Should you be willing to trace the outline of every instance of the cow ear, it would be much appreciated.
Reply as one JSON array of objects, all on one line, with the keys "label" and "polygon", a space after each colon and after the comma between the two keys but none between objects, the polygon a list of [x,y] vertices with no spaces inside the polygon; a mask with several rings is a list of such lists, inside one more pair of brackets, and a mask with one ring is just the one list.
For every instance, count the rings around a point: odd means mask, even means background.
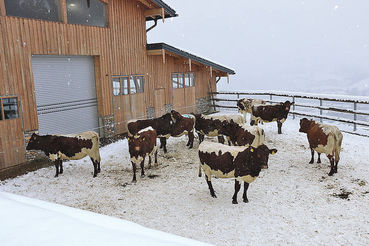
[{"label": "cow ear", "polygon": [[274,155],[276,152],[277,154],[277,149],[272,149],[268,151],[271,153],[269,154]]}]

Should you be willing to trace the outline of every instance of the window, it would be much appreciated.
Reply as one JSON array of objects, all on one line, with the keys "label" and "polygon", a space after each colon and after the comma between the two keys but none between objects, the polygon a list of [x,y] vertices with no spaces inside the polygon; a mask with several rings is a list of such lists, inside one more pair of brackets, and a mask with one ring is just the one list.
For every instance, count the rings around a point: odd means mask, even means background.
[{"label": "window", "polygon": [[61,21],[60,0],[5,0],[6,15],[20,17],[36,19],[51,21]]},{"label": "window", "polygon": [[190,73],[190,85],[191,87],[195,86],[194,77],[194,73]]},{"label": "window", "polygon": [[194,73],[172,73],[172,84],[174,89],[178,88],[191,87],[195,86],[194,79]]},{"label": "window", "polygon": [[118,78],[114,78],[113,81],[113,95],[117,96],[118,95],[121,93],[121,86],[120,79]]},{"label": "window", "polygon": [[139,93],[143,93],[144,91],[144,78],[141,74],[141,76],[136,75],[132,75],[130,76],[115,76],[112,78],[113,88],[113,95],[115,96],[122,95],[126,95]]},{"label": "window", "polygon": [[107,17],[106,4],[98,0],[67,0],[67,16],[69,24],[79,24],[92,26],[96,26],[107,27]]},{"label": "window", "polygon": [[189,87],[190,85],[190,77],[188,73],[185,73],[184,75],[185,87]]},{"label": "window", "polygon": [[123,89],[122,93],[121,91],[122,95],[128,95],[129,93],[128,81],[128,77],[121,77],[121,81]]},{"label": "window", "polygon": [[172,80],[173,88],[178,88],[178,76],[175,72],[173,75],[172,73]]},{"label": "window", "polygon": [[19,118],[18,100],[17,99],[16,97],[10,97],[8,98],[2,98],[0,101],[0,120],[3,120]]},{"label": "window", "polygon": [[184,74],[180,73],[178,75],[178,88],[183,88],[183,75]]}]

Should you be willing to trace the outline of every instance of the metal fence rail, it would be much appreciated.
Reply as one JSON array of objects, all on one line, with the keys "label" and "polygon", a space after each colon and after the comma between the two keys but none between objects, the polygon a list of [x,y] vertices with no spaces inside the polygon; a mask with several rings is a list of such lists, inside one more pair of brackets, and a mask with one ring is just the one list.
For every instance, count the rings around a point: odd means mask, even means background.
[{"label": "metal fence rail", "polygon": [[[212,101],[212,106],[216,108],[237,109],[236,103],[241,98],[258,98],[263,99],[268,103],[277,103],[282,101],[289,100],[294,103],[290,111],[293,117],[299,116],[317,118],[322,122],[324,120],[343,123],[351,126],[353,130],[341,130],[344,132],[362,136],[369,137],[369,133],[365,133],[365,131],[369,132],[369,100],[355,100],[344,98],[334,98],[322,96],[316,96],[299,94],[267,92],[213,92],[209,94]],[[362,126],[359,132],[358,130],[358,126]],[[358,110],[359,105],[362,109]],[[318,113],[313,112],[318,110]]]}]

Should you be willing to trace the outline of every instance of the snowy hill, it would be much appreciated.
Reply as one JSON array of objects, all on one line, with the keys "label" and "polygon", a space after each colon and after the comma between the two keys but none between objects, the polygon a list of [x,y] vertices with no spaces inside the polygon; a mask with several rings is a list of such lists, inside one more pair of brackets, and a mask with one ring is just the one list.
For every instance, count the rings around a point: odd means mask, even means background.
[{"label": "snowy hill", "polygon": [[298,132],[300,121],[289,119],[283,124],[282,135],[277,134],[277,127],[275,123],[262,125],[266,133],[266,144],[270,147],[277,148],[278,153],[270,157],[268,170],[263,170],[260,177],[250,185],[248,192],[249,204],[241,203],[242,189],[238,196],[239,204],[235,205],[231,203],[234,190],[234,181],[230,179],[213,179],[213,185],[218,198],[211,198],[205,179],[197,176],[199,163],[197,149],[199,142],[195,140],[194,149],[189,150],[186,146],[187,137],[170,138],[168,142],[168,154],[159,151],[158,166],[146,171],[146,177],[138,179],[136,184],[131,184],[132,174],[128,151],[127,140],[122,140],[102,148],[102,170],[97,178],[92,178],[91,162],[87,159],[65,163],[64,173],[58,178],[54,178],[54,167],[46,168],[0,183],[0,190],[99,213],[135,222],[143,226],[218,245],[367,245],[369,241],[368,225],[369,217],[369,165],[368,138],[344,134],[341,159],[338,165],[338,173],[331,177],[327,175],[330,167],[328,159],[322,155],[322,164],[309,164],[310,152],[305,134]]}]

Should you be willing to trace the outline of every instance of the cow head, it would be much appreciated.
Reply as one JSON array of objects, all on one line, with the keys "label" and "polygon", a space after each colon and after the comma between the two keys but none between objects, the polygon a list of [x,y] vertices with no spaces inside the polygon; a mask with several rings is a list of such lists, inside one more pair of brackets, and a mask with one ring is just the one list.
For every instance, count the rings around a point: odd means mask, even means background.
[{"label": "cow head", "polygon": [[40,150],[41,145],[40,142],[41,139],[40,136],[35,133],[33,133],[27,145],[26,150]]},{"label": "cow head", "polygon": [[174,123],[179,120],[182,119],[183,116],[178,112],[174,110],[172,110],[170,114],[171,114],[171,117],[174,122]]},{"label": "cow head", "polygon": [[244,103],[243,104],[243,99],[239,99],[237,102],[237,105],[240,110],[245,110]]},{"label": "cow head", "polygon": [[262,169],[267,169],[268,167],[268,163],[269,155],[272,154],[272,155],[276,153],[277,151],[277,149],[270,149],[265,145],[263,144],[256,148],[250,147],[251,148],[250,150],[252,154],[253,159],[260,165]]},{"label": "cow head", "polygon": [[314,122],[313,120],[309,120],[306,118],[304,118],[300,120],[300,127],[299,132],[302,132],[307,133],[311,126]]},{"label": "cow head", "polygon": [[290,108],[290,106],[294,105],[294,102],[291,103],[290,101],[287,101],[282,104],[284,107],[285,111],[289,112]]}]

